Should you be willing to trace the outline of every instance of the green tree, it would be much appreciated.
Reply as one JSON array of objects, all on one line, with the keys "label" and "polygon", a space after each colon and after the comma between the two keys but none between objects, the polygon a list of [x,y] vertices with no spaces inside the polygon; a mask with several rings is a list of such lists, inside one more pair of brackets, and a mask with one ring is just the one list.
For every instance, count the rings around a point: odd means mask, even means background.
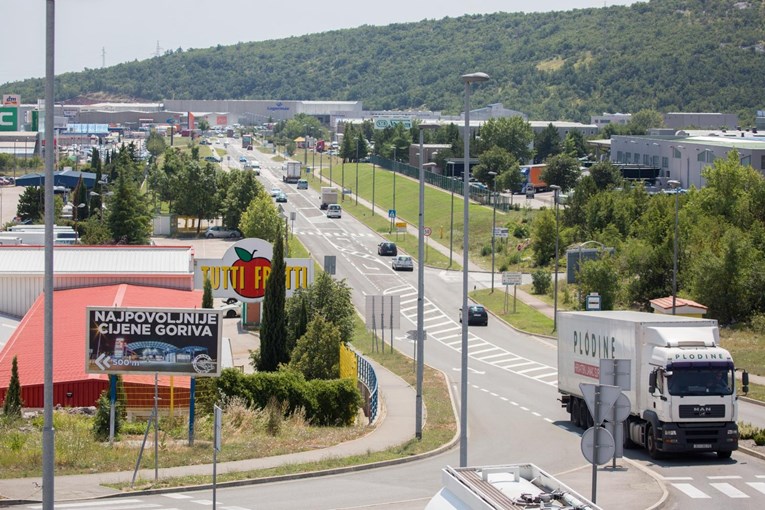
[{"label": "green tree", "polygon": [[11,374],[3,405],[3,413],[6,417],[13,418],[20,418],[23,405],[20,382],[18,371],[18,363],[17,356],[14,355],[12,361]]},{"label": "green tree", "polygon": [[276,371],[281,364],[289,363],[289,353],[287,349],[287,332],[285,314],[286,277],[286,266],[284,258],[284,243],[281,233],[281,228],[278,228],[272,257],[271,272],[266,283],[263,308],[263,314],[260,332],[260,356],[258,370],[264,372]]},{"label": "green tree", "polygon": [[587,151],[583,134],[577,130],[572,130],[567,133],[563,142],[563,152],[575,158],[580,158],[587,155]]},{"label": "green tree", "polygon": [[272,200],[265,191],[261,191],[249,205],[247,209],[242,215],[239,225],[239,229],[243,234],[247,238],[251,237],[263,239],[272,243],[276,241],[282,221]]},{"label": "green tree", "polygon": [[298,289],[286,302],[285,311],[287,326],[287,350],[292,353],[298,339],[302,337],[307,331],[308,324],[312,315],[310,311],[311,305],[309,292],[305,289]]},{"label": "green tree", "polygon": [[196,121],[196,124],[199,130],[204,133],[210,130],[210,125],[206,118],[201,118]]},{"label": "green tree", "polygon": [[89,216],[89,197],[87,188],[82,177],[80,177],[72,193],[73,200],[72,207],[73,219],[76,221],[86,220]]},{"label": "green tree", "polygon": [[293,351],[290,366],[302,373],[307,380],[320,379],[335,379],[339,377],[340,344],[342,343],[339,330],[335,324],[318,315],[307,326],[306,333],[297,341],[297,345]]},{"label": "green tree", "polygon": [[27,186],[19,197],[16,215],[23,221],[34,223],[42,222],[44,206],[44,188],[35,186]]},{"label": "green tree", "polygon": [[632,115],[628,123],[628,127],[630,134],[637,135],[645,134],[650,128],[660,128],[664,126],[663,115],[658,111],[650,109],[642,109]]},{"label": "green tree", "polygon": [[504,149],[512,155],[517,161],[521,162],[530,161],[533,151],[529,147],[533,141],[534,137],[532,129],[529,123],[519,116],[495,118],[490,119],[481,127],[480,134],[480,152],[482,153],[494,147],[499,147]]},{"label": "green tree", "polygon": [[79,222],[78,229],[82,231],[80,238],[81,244],[92,245],[103,245],[112,244],[113,240],[113,236],[109,229],[107,224],[99,217],[92,216],[83,222]]},{"label": "green tree", "polygon": [[577,278],[580,288],[582,297],[594,292],[599,294],[601,298],[601,310],[613,310],[617,299],[620,287],[619,282],[620,281],[615,259],[609,256],[605,251],[599,259],[593,260],[583,261],[580,268]]},{"label": "green tree", "polygon": [[534,159],[536,163],[543,163],[548,157],[560,154],[562,150],[560,136],[556,127],[550,122],[547,127],[541,131],[535,136],[534,143],[535,154]]},{"label": "green tree", "polygon": [[155,159],[159,157],[166,149],[167,145],[166,138],[158,133],[156,129],[152,129],[145,143],[146,149],[152,156]]},{"label": "green tree", "polygon": [[547,165],[542,172],[541,179],[549,185],[560,185],[562,192],[571,189],[575,186],[580,174],[579,165],[577,159],[567,155],[562,154],[550,157],[547,161]]},{"label": "green tree", "polygon": [[[492,187],[494,184],[492,177],[488,172],[494,172],[498,178],[502,173],[518,167],[517,162],[507,150],[500,147],[495,146],[481,153],[479,160],[479,164],[473,168],[473,176],[480,181]],[[505,188],[496,188],[500,190]]]},{"label": "green tree", "polygon": [[214,305],[213,298],[212,286],[211,282],[209,278],[205,278],[203,286],[203,293],[201,307],[207,309],[212,309]]},{"label": "green tree", "polygon": [[548,209],[544,209],[535,217],[532,224],[531,243],[531,247],[534,257],[534,261],[537,266],[546,266],[550,261],[554,259],[555,253],[556,225],[554,213]]},{"label": "green tree", "polygon": [[197,234],[200,233],[202,220],[208,220],[218,216],[219,204],[217,191],[216,166],[208,162],[203,165],[196,161],[192,161],[186,164],[178,180],[178,191],[176,200],[174,204],[174,211],[179,214],[196,218],[197,222]]},{"label": "green tree", "polygon": [[621,186],[623,180],[619,169],[608,161],[602,161],[596,163],[589,168],[589,173],[592,178],[594,183],[598,190],[603,190],[616,187]]},{"label": "green tree", "polygon": [[151,217],[145,196],[141,194],[136,183],[127,177],[127,172],[121,170],[117,179],[114,193],[108,203],[107,225],[115,241],[119,243],[130,244],[148,244],[151,221]]}]

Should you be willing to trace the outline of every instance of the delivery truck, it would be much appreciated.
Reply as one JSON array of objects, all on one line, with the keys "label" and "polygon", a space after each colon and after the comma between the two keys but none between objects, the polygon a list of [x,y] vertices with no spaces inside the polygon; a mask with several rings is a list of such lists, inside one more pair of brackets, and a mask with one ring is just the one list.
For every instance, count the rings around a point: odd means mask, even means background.
[{"label": "delivery truck", "polygon": [[338,189],[335,187],[321,187],[321,198],[320,210],[326,210],[330,204],[338,204]]},{"label": "delivery truck", "polygon": [[537,191],[539,192],[547,190],[548,186],[547,183],[542,180],[541,175],[546,167],[546,164],[533,164],[529,165],[521,166],[520,170],[523,177],[520,189],[514,190],[515,191],[524,194]]},{"label": "delivery truck", "polygon": [[[580,383],[599,384],[600,359],[625,359],[630,361],[630,389],[624,392],[631,402],[630,415],[624,423],[624,448],[645,447],[654,459],[666,453],[715,452],[719,458],[729,458],[738,445],[737,408],[733,359],[728,351],[719,346],[719,332],[716,320],[629,311],[599,311],[595,312],[562,312],[558,314],[558,387],[561,403],[576,426],[584,428],[591,426],[593,421],[580,390]],[[748,383],[748,374],[744,373],[742,380],[745,387]]]},{"label": "delivery truck", "polygon": [[294,161],[288,161],[283,164],[283,181],[289,183],[296,183],[301,177],[301,166],[300,162]]}]

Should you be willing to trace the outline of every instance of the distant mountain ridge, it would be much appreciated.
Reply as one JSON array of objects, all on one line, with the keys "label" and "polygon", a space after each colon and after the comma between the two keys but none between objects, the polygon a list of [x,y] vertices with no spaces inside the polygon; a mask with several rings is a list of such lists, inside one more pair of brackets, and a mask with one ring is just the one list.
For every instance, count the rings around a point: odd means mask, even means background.
[{"label": "distant mountain ridge", "polygon": [[[743,120],[752,120],[756,110],[765,107],[762,94],[765,71],[765,2],[761,0],[652,0],[646,3],[558,12],[474,15],[376,27],[368,26],[276,40],[171,52],[159,57],[58,76],[56,98],[62,102],[78,97],[128,97],[138,101],[160,101],[164,99],[254,99],[361,100],[367,109],[396,109],[421,108],[452,113],[461,111],[463,88],[459,75],[482,70],[492,79],[474,90],[473,105],[497,103],[528,113],[532,119],[589,121],[590,115],[605,112],[633,112],[646,108],[669,111],[737,113]],[[42,78],[0,85],[1,93],[21,93],[23,102],[32,102],[44,95]]]}]

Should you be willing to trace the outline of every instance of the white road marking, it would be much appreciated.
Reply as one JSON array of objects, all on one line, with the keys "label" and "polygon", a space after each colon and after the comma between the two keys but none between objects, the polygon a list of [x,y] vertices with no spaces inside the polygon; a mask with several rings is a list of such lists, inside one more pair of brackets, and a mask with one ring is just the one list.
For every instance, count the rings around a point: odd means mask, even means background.
[{"label": "white road marking", "polygon": [[677,477],[662,477],[663,480],[670,481],[690,481],[694,479],[691,477],[687,477],[679,476]]},{"label": "white road marking", "polygon": [[[132,509],[157,508],[162,505],[145,503],[139,499],[128,499],[124,500],[119,500],[118,507],[113,505],[117,504],[114,500],[104,501],[94,501],[74,503],[66,503],[56,504],[56,509],[77,508],[96,508],[109,506],[110,509],[115,508],[119,508],[127,510]],[[43,508],[43,504],[26,506],[26,508],[38,510]]]},{"label": "white road marking", "polygon": [[679,483],[677,484],[671,484],[676,488],[690,497],[694,499],[707,499],[711,498],[711,497],[695,487],[690,484]]},{"label": "white road marking", "polygon": [[190,496],[185,494],[171,493],[167,493],[169,494],[164,494],[161,496],[173,499],[192,499],[192,496]]},{"label": "white road marking", "polygon": [[728,483],[711,483],[710,485],[727,496],[731,498],[737,498],[741,499],[751,497],[746,494]]},{"label": "white road marking", "polygon": [[[748,485],[760,492],[764,494],[765,494],[765,483],[761,482],[747,482],[747,486]],[[765,476],[759,475],[756,477],[761,478]]]},{"label": "white road marking", "polygon": [[724,476],[707,476],[707,479],[712,480],[723,480],[736,479],[740,479],[743,477],[736,475],[726,475]]},{"label": "white road marking", "polygon": [[520,371],[516,372],[519,374],[525,374],[534,371],[543,370],[548,369],[548,367],[543,365],[544,366],[541,366]]}]

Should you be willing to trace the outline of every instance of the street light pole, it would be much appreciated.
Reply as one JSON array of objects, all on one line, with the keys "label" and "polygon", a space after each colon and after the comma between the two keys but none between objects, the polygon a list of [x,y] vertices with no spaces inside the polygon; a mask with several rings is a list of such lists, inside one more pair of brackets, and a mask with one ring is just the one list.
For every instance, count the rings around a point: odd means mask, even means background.
[{"label": "street light pole", "polygon": [[559,216],[558,218],[559,205],[558,207],[559,199],[560,186],[556,185],[551,185],[550,188],[554,190],[555,215],[556,221],[555,257],[555,261],[554,268],[555,266],[554,287],[554,314],[553,321],[554,319],[553,331],[557,331],[557,311],[558,289],[559,240]]},{"label": "street light pole", "polygon": [[673,249],[673,269],[672,292],[672,315],[676,315],[676,305],[677,283],[678,261],[678,210],[679,205],[678,196],[678,189],[681,183],[677,180],[670,180],[668,183],[675,193],[675,216]]},{"label": "street light pole", "polygon": [[448,165],[451,165],[450,180],[451,196],[450,219],[450,247],[449,264],[450,268],[452,264],[453,242],[453,237],[454,215],[454,162],[448,162]]},{"label": "street light pole", "polygon": [[495,242],[496,220],[496,190],[495,192],[496,185],[495,181],[497,173],[493,171],[487,172],[492,178],[492,191],[491,196],[493,203],[493,210],[492,233],[491,241],[492,245],[492,254],[491,289],[491,293],[495,292],[494,291],[495,271]]},{"label": "street light pole", "polygon": [[465,112],[463,137],[464,145],[463,192],[463,287],[462,311],[463,315],[462,324],[461,355],[461,395],[460,418],[460,467],[467,467],[467,432],[468,352],[468,287],[469,245],[469,193],[470,129],[469,116],[470,110],[469,106],[470,88],[471,83],[479,83],[490,79],[487,74],[478,72],[460,76],[464,84]]},{"label": "street light pole", "polygon": [[424,341],[425,337],[424,330],[424,261],[425,257],[424,244],[424,234],[425,230],[424,215],[425,191],[424,180],[424,152],[423,148],[424,130],[436,128],[436,125],[426,124],[419,124],[419,204],[418,227],[418,287],[417,308],[416,381],[416,439],[422,439],[422,427],[423,415],[422,394],[424,363]]},{"label": "street light pole", "polygon": [[393,150],[394,148],[393,169],[393,207],[392,207],[395,212],[396,208],[396,158],[397,146],[394,144]]},{"label": "street light pole", "polygon": [[358,184],[359,162],[359,141],[357,137],[356,144],[356,166],[355,189],[355,205],[358,205]]},{"label": "street light pole", "polygon": [[304,145],[304,166],[307,166],[307,161],[308,141],[308,125],[304,125],[305,130]]}]

